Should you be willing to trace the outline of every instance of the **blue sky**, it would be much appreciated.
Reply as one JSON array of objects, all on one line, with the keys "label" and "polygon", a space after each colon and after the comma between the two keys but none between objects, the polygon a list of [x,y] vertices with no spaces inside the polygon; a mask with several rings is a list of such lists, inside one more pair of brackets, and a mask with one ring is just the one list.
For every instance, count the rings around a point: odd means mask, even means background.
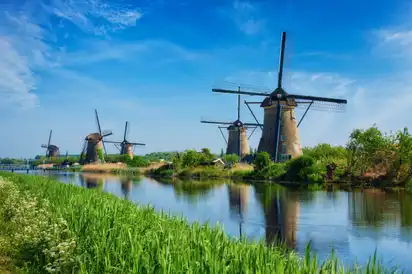
[{"label": "blue sky", "polygon": [[[411,125],[408,113],[412,104],[411,81],[412,57],[412,6],[406,1],[375,1],[373,5],[353,0],[336,3],[329,1],[195,1],[183,0],[173,1],[153,0],[138,1],[58,0],[43,1],[37,0],[24,1],[0,0],[0,156],[29,157],[44,152],[40,145],[47,142],[49,129],[53,129],[53,142],[60,147],[62,152],[79,153],[85,136],[96,131],[93,108],[99,111],[102,127],[114,131],[113,139],[121,140],[125,120],[130,121],[129,141],[145,142],[148,147],[136,149],[136,154],[207,147],[218,153],[225,144],[216,127],[199,123],[201,118],[230,121],[236,118],[236,96],[212,93],[211,89],[216,86],[229,87],[228,81],[241,85],[250,85],[262,90],[275,88],[281,30],[288,32],[284,84],[289,93],[345,98],[349,101],[345,113],[310,111],[299,129],[302,144],[308,146],[324,142],[344,145],[353,128],[366,128],[376,123],[384,131],[397,130]],[[242,106],[242,121],[254,121],[246,106]],[[260,130],[250,140],[251,147],[256,147],[260,137]],[[264,113],[255,105],[254,111],[262,122]],[[108,152],[115,153],[117,149],[108,145]]]}]

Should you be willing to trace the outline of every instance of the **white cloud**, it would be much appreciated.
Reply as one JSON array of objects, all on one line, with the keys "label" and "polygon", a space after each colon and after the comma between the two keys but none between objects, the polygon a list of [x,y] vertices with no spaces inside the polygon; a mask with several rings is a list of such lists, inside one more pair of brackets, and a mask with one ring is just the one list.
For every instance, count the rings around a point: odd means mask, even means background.
[{"label": "white cloud", "polygon": [[235,0],[232,5],[229,9],[224,11],[223,14],[228,17],[232,19],[241,31],[248,35],[254,35],[258,33],[263,29],[265,25],[265,21],[260,16],[260,11],[252,2]]},{"label": "white cloud", "polygon": [[[11,11],[4,11],[4,15],[0,20],[0,89],[1,107],[19,105],[24,108],[31,108],[39,103],[38,97],[35,93],[36,87],[36,72],[58,67],[65,61],[72,59],[61,49],[56,47],[56,35],[54,27],[50,25],[50,11],[62,18],[68,19],[83,30],[103,33],[110,32],[134,26],[142,14],[136,9],[132,9],[119,5],[108,5],[95,0],[81,1],[70,0],[66,1],[55,0],[50,6],[45,6],[39,1],[30,2],[30,5],[24,5]],[[86,61],[92,62],[101,59],[103,52],[98,50],[98,54],[87,55]],[[119,51],[112,50],[112,56],[106,47],[104,54],[106,59],[118,58]],[[96,18],[104,19],[96,22]]]},{"label": "white cloud", "polygon": [[156,54],[156,60],[161,61],[172,62],[176,60],[182,61],[195,61],[204,60],[209,56],[206,54],[193,52],[176,44],[162,40],[143,40],[126,43],[120,42],[115,43],[104,41],[93,42],[89,40],[85,46],[86,50],[75,52],[61,54],[60,60],[63,65],[81,65],[101,62],[102,61],[112,60],[123,61],[130,61],[131,57],[135,61],[153,56],[150,54]]},{"label": "white cloud", "polygon": [[[136,8],[132,8],[119,4],[113,3],[107,4],[102,1],[96,0],[54,0],[50,6],[44,6],[46,10],[59,17],[68,20],[81,29],[85,31],[100,35],[130,27],[135,26],[137,21],[143,16],[140,10]],[[106,22],[96,23],[96,19],[101,19]]]},{"label": "white cloud", "polygon": [[377,53],[383,55],[384,57],[397,58],[406,58],[404,57],[412,58],[412,28],[405,29],[384,29],[374,32],[377,39],[377,43],[376,48]]},{"label": "white cloud", "polygon": [[4,107],[10,104],[14,105],[16,104],[23,108],[29,108],[35,106],[38,100],[37,96],[31,91],[35,90],[35,80],[29,65],[28,58],[20,55],[14,48],[10,40],[0,37],[0,38],[0,107]]}]

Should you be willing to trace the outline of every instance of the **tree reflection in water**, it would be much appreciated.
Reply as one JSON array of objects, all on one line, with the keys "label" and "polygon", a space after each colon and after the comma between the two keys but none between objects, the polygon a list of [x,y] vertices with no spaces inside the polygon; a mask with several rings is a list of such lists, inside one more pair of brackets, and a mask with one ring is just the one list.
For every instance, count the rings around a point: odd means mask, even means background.
[{"label": "tree reflection in water", "polygon": [[184,180],[175,178],[173,179],[156,179],[157,182],[164,185],[172,186],[174,190],[174,194],[178,197],[182,197],[191,203],[196,203],[199,198],[205,197],[212,193],[213,190],[221,187],[228,182],[221,180],[196,180],[192,179],[188,180]]},{"label": "tree reflection in water", "polygon": [[402,227],[412,227],[412,194],[405,191],[387,191],[379,189],[366,189],[362,191],[348,192],[349,214],[349,218],[351,221],[353,226],[358,227],[365,226],[372,227],[376,229],[379,229],[385,226],[395,226],[399,225]]}]

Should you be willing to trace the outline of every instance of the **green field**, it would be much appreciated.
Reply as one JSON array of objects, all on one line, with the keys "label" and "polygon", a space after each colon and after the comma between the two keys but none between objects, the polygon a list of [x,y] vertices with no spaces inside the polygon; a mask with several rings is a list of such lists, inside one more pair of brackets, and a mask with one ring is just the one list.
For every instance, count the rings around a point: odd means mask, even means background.
[{"label": "green field", "polygon": [[0,213],[2,222],[0,224],[0,261],[2,273],[17,267],[24,272],[36,273],[48,272],[71,273],[384,273],[383,267],[374,259],[364,267],[345,267],[331,254],[331,259],[321,264],[308,250],[302,258],[294,252],[278,247],[267,248],[263,242],[253,243],[229,238],[221,228],[213,228],[197,224],[189,225],[186,220],[157,213],[151,208],[139,206],[98,190],[90,190],[40,177],[7,173],[0,173]]}]

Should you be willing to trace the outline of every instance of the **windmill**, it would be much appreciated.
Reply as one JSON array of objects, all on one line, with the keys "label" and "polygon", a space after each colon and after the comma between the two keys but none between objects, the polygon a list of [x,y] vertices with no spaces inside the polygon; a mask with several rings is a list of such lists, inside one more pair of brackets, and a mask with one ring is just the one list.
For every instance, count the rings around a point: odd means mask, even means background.
[{"label": "windmill", "polygon": [[45,156],[50,158],[53,157],[58,157],[60,152],[58,147],[54,145],[51,145],[52,130],[50,130],[49,138],[48,141],[47,145],[43,144],[41,146],[42,148],[46,148],[46,152]]},{"label": "windmill", "polygon": [[222,131],[223,126],[219,126],[220,131],[227,144],[226,154],[236,154],[242,159],[250,153],[250,148],[248,142],[248,138],[246,132],[248,127],[256,127],[261,125],[259,124],[249,123],[245,123],[241,122],[240,117],[240,94],[238,94],[237,116],[237,120],[233,122],[210,121],[202,120],[201,119],[201,123],[217,124],[222,125],[230,125],[226,128],[228,131],[228,138],[227,141]]},{"label": "windmill", "polygon": [[[142,143],[130,142],[127,139],[129,138],[127,137],[129,130],[128,125],[128,121],[126,121],[125,126],[124,134],[124,138],[122,142],[116,141],[104,141],[107,143],[113,143],[119,150],[121,155],[129,155],[130,158],[133,159],[133,154],[135,146],[144,146],[146,145]],[[119,146],[120,144],[120,148]]]},{"label": "windmill", "polygon": [[242,224],[244,221],[244,214],[247,208],[249,185],[244,184],[232,183],[231,184],[227,184],[227,188],[229,197],[229,209],[231,217],[235,219],[238,219],[239,223],[239,235],[242,236]]},{"label": "windmill", "polygon": [[103,139],[103,138],[113,134],[111,131],[104,131],[102,132],[98,115],[96,108],[95,113],[96,121],[98,128],[98,133],[92,133],[86,136],[82,151],[80,155],[80,160],[81,164],[94,163],[99,161],[104,162],[103,148],[106,155],[106,150]]},{"label": "windmill", "polygon": [[[212,89],[213,92],[240,94],[255,96],[260,96],[267,97],[261,102],[246,102],[246,105],[259,103],[260,107],[264,108],[264,118],[262,136],[259,143],[258,150],[260,152],[264,151],[268,153],[275,162],[285,161],[302,155],[302,149],[298,132],[298,127],[310,108],[320,110],[334,110],[338,111],[343,110],[345,105],[347,104],[347,100],[331,98],[301,95],[289,94],[283,89],[282,84],[285,45],[286,41],[286,34],[284,31],[282,35],[277,88],[272,93],[242,91],[240,90],[236,91],[224,89]],[[298,123],[296,121],[294,109],[299,106],[304,106],[307,105],[305,112]]]}]

